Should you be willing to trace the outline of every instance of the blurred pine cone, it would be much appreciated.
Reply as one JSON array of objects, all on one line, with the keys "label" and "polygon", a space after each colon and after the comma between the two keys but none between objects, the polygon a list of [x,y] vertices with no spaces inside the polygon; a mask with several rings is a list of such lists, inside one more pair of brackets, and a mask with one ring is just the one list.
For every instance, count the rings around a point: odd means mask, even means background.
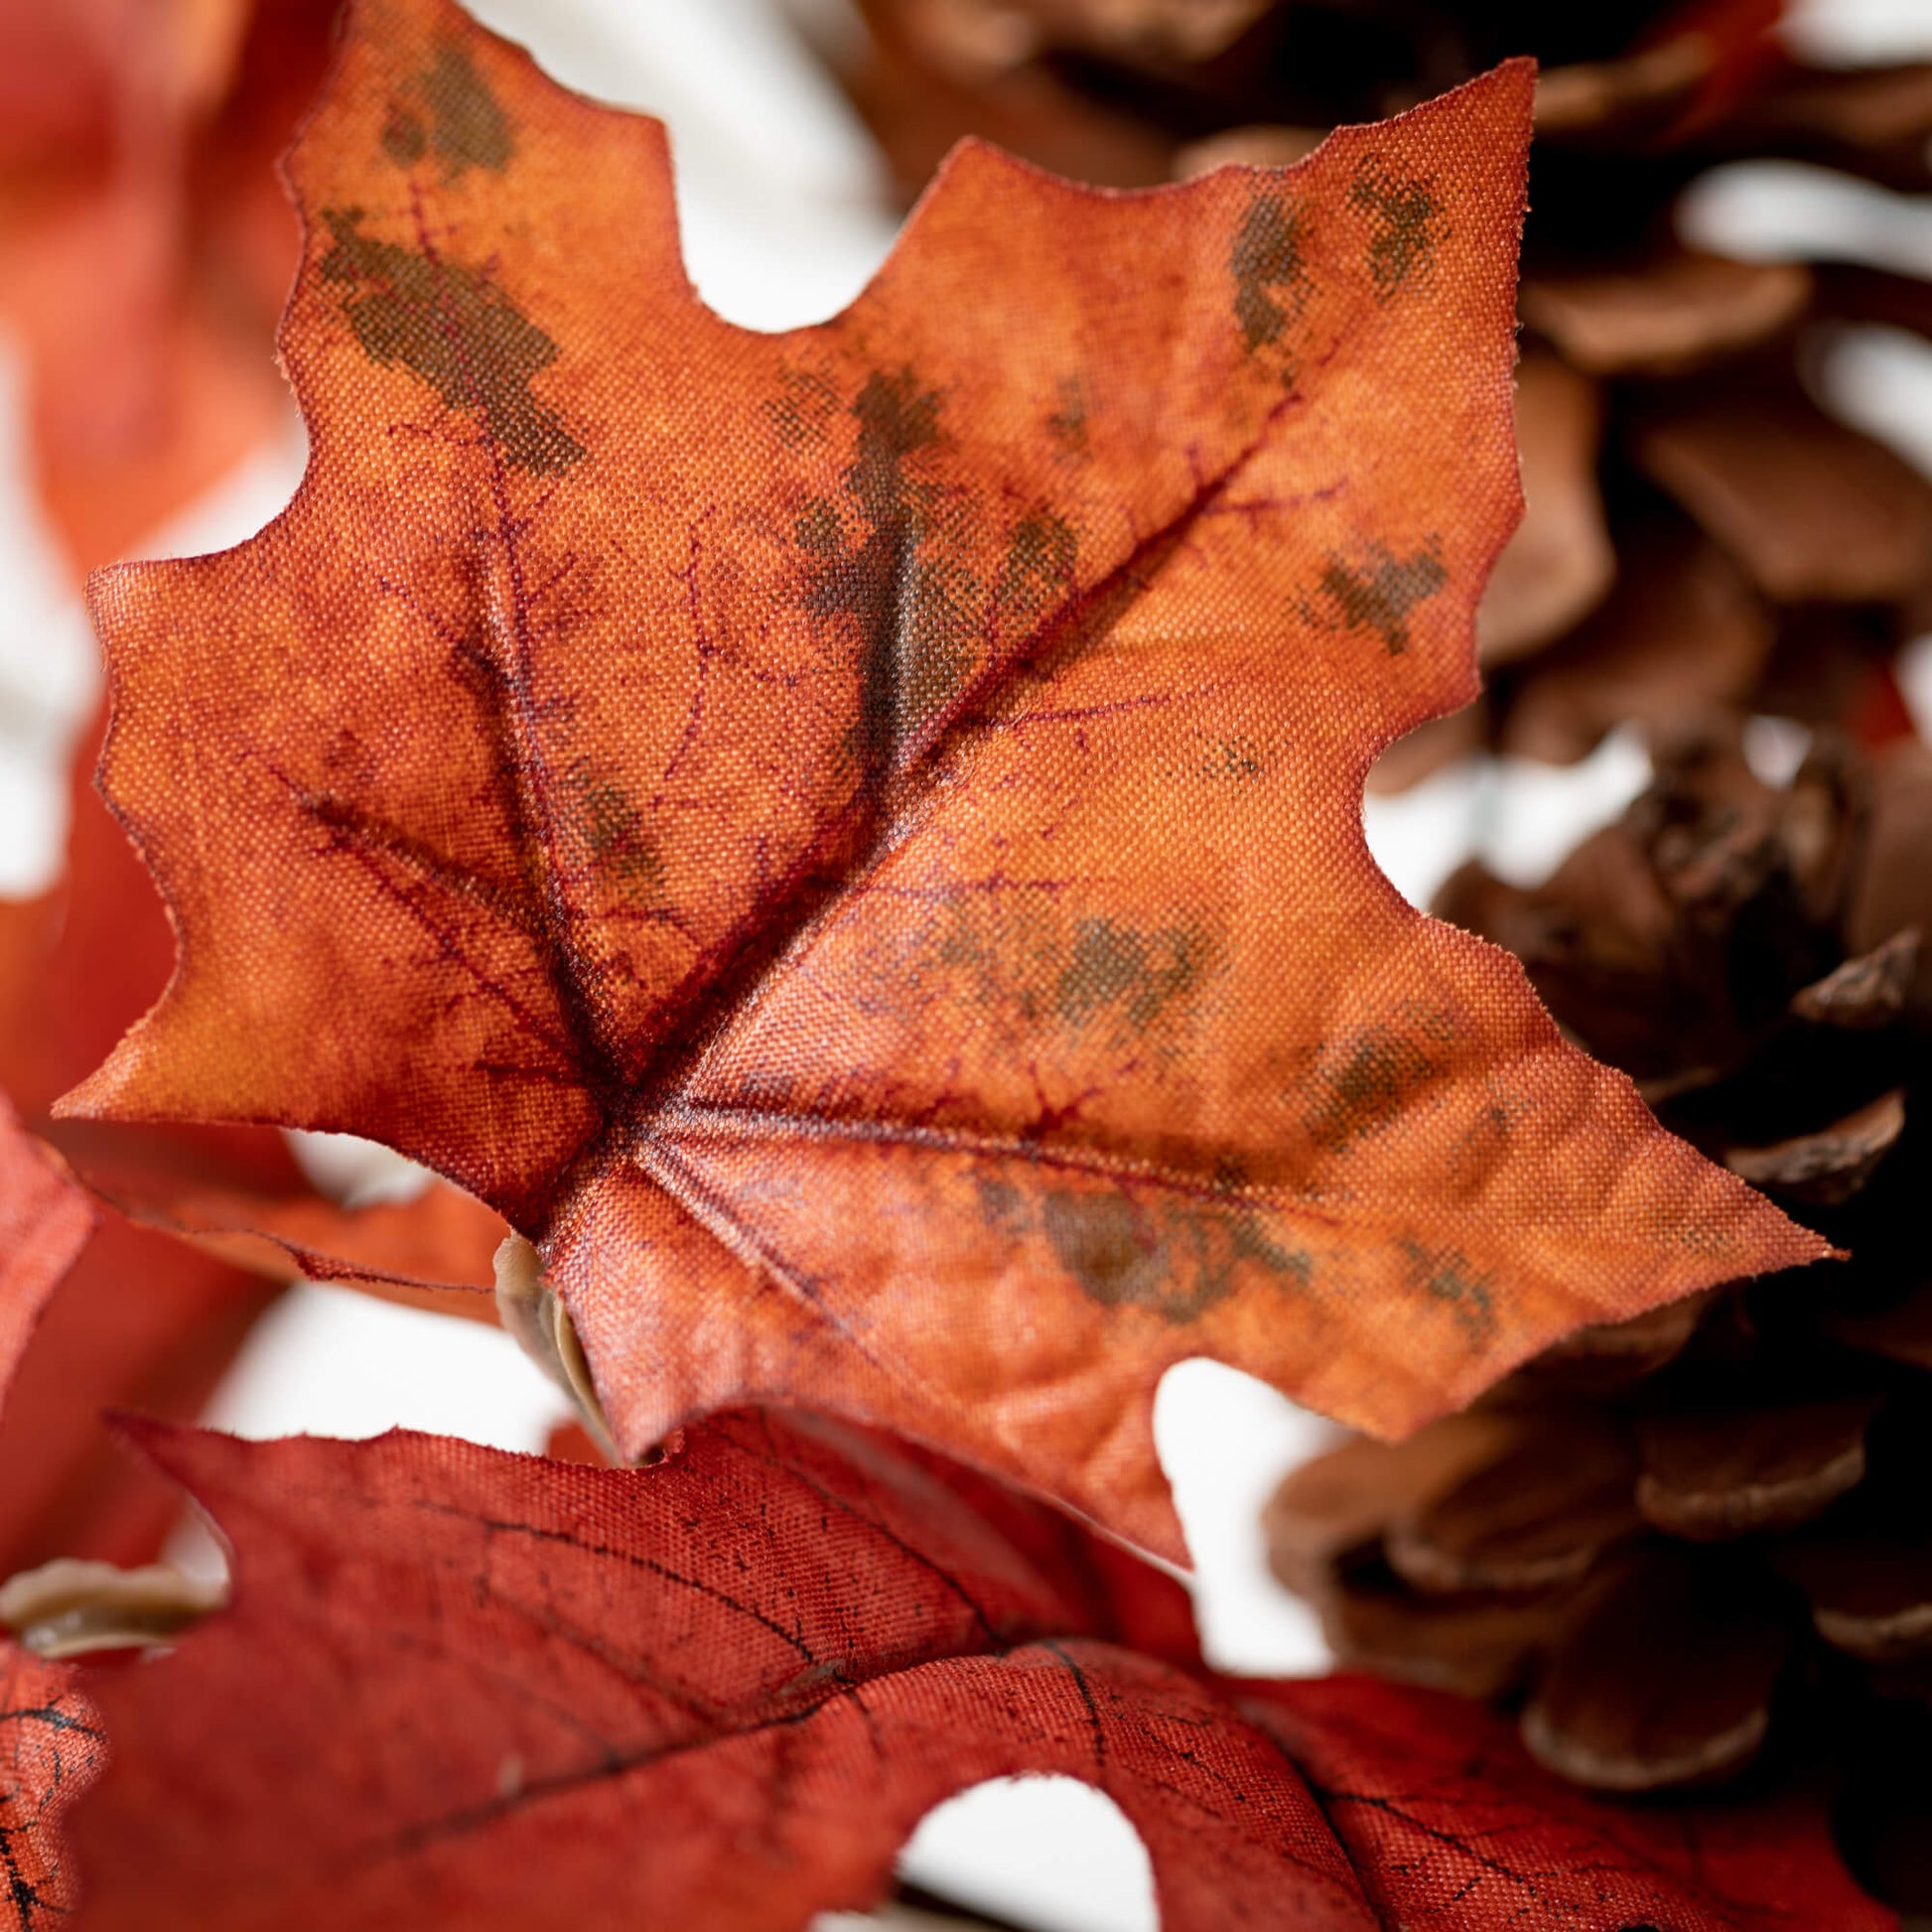
[{"label": "blurred pine cone", "polygon": [[1391,114],[1515,53],[1542,61],[1520,309],[1525,335],[1517,413],[1529,513],[1493,579],[1478,630],[1492,689],[1478,707],[1421,731],[1385,759],[1375,781],[1386,789],[1479,744],[1557,762],[1585,756],[1616,723],[1664,721],[1692,706],[1726,703],[1882,738],[1904,722],[1886,665],[1895,647],[1932,623],[1932,485],[1894,453],[1823,412],[1807,386],[1832,324],[1873,321],[1932,335],[1932,285],[1868,269],[1725,260],[1680,245],[1671,212],[1685,186],[1718,162],[1768,156],[1819,162],[1908,193],[1932,189],[1932,66],[1811,70],[1786,57],[1773,37],[1777,1],[1587,0],[1566,7],[1456,0],[859,0],[871,33],[840,60],[841,73],[909,198],[958,136],[977,132],[1059,172],[1109,185],[1146,185],[1229,161],[1296,160],[1332,124]]},{"label": "blurred pine cone", "polygon": [[1753,776],[1736,728],[1715,724],[1656,748],[1656,780],[1620,821],[1585,840],[1543,888],[1522,891],[1468,866],[1447,885],[1436,909],[1516,952],[1558,1021],[1594,1052],[1630,1070],[1665,1122],[1853,1253],[1851,1260],[1739,1284],[1613,1327],[1586,1330],[1537,1359],[1479,1405],[1395,1448],[1353,1440],[1290,1474],[1267,1509],[1271,1560],[1281,1580],[1312,1600],[1343,1663],[1483,1697],[1521,1696],[1525,1741],[1544,1763],[1585,1785],[1623,1792],[1714,1782],[1742,1770],[1764,1743],[1776,1708],[1846,1717],[1880,1696],[1932,1693],[1932,1253],[1923,1236],[1932,1011],[1932,756],[1913,744],[1874,761],[1843,746],[1821,745],[1782,787]]}]

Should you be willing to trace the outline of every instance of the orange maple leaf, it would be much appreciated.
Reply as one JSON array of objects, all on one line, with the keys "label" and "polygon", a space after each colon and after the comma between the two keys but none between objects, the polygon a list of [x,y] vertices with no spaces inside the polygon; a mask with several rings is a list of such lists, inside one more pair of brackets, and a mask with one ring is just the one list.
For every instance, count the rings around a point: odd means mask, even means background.
[{"label": "orange maple leaf", "polygon": [[1391,739],[1472,695],[1472,609],[1519,508],[1510,427],[1512,300],[1532,73],[1517,63],[1391,123],[1338,131],[1308,162],[1126,196],[1072,188],[979,146],[960,149],[860,300],[825,326],[758,335],[712,315],[683,275],[662,128],[574,98],[443,0],[369,0],[289,168],[309,238],[282,349],[313,436],[311,472],[283,517],[224,555],[108,571],[93,586],[117,706],[102,778],[172,904],[182,949],[169,993],[69,1104],[115,1118],[227,1118],[356,1131],[438,1167],[539,1240],[627,1454],[695,1415],[749,1399],[819,1405],[951,1448],[1165,1551],[1180,1548],[1149,1421],[1158,1377],[1182,1357],[1215,1355],[1369,1430],[1395,1433],[1468,1397],[1561,1332],[1824,1249],[1656,1125],[1627,1081],[1566,1045],[1507,956],[1409,907],[1372,864],[1359,826],[1362,774]]}]

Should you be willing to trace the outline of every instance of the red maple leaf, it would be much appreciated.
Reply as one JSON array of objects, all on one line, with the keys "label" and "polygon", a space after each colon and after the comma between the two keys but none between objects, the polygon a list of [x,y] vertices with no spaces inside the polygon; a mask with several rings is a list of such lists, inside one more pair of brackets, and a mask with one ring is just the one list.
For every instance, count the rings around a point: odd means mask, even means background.
[{"label": "red maple leaf", "polygon": [[94,1216],[86,1197],[60,1160],[23,1129],[7,1101],[0,1094],[0,1394],[10,1382],[45,1303],[78,1257],[92,1229]]},{"label": "red maple leaf", "polygon": [[949,1794],[998,1774],[1069,1773],[1109,1794],[1148,1844],[1166,1932],[1246,1926],[1310,1932],[1779,1932],[1796,1925],[1878,1932],[1896,1919],[1859,1896],[1833,1857],[1821,1807],[1804,1799],[1665,1815],[1624,1812],[1554,1784],[1480,1706],[1361,1680],[1267,1686],[1216,1681],[1197,1667],[1178,1587],[1039,1506],[863,1431],[767,1412],[717,1419],[651,1471],[598,1470],[418,1436],[255,1444],[148,1426],[138,1439],[209,1508],[235,1554],[234,1608],[185,1638],[173,1658],[96,1676],[115,1760],[75,1827],[89,1929],[358,1928],[682,1925],[704,1932],[802,1927],[815,1910],[871,1905],[890,1887],[894,1858],[921,1815]]}]

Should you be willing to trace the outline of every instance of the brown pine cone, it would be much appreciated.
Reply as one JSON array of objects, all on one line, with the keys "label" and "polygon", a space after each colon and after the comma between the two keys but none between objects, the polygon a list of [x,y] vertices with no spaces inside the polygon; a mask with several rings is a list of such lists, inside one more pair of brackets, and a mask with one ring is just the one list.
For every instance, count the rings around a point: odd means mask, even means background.
[{"label": "brown pine cone", "polygon": [[1769,35],[1776,0],[1597,0],[1562,7],[1439,0],[861,0],[871,36],[841,59],[841,73],[910,197],[958,137],[977,132],[1062,173],[1114,186],[1146,185],[1230,161],[1291,162],[1335,124],[1394,112],[1515,54],[1542,61],[1523,265],[1518,428],[1529,510],[1488,591],[1478,629],[1492,688],[1478,706],[1416,734],[1377,767],[1377,788],[1399,787],[1456,752],[1486,746],[1560,763],[1585,756],[1618,722],[1663,723],[1690,707],[1724,704],[1867,732],[1898,714],[1889,655],[1932,621],[1932,485],[1893,452],[1826,414],[1806,385],[1835,324],[1876,321],[1932,336],[1932,285],[1866,269],[1718,259],[1675,240],[1671,212],[1685,187],[1716,163],[1762,156],[1816,161],[1904,191],[1932,190],[1932,66],[1824,72],[1792,63]]},{"label": "brown pine cone", "polygon": [[1266,1514],[1273,1566],[1283,1582],[1311,1599],[1342,1662],[1483,1697],[1521,1697],[1525,1741],[1545,1764],[1591,1788],[1632,1792],[1721,1781],[1751,1763],[1781,1716],[1863,1709],[1871,1695],[1924,1700],[1932,1685],[1932,1253],[1923,1232],[1932,1086],[1932,754],[1902,746],[1880,761],[1823,745],[1782,788],[1753,776],[1734,726],[1714,725],[1655,748],[1656,781],[1619,821],[1584,841],[1543,888],[1520,891],[1468,866],[1447,885],[1437,910],[1514,951],[1560,1023],[1594,1052],[1630,1070],[1665,1122],[1850,1251],[1851,1259],[1724,1288],[1621,1325],[1582,1331],[1525,1367],[1481,1404],[1396,1447],[1353,1440],[1290,1474]]}]

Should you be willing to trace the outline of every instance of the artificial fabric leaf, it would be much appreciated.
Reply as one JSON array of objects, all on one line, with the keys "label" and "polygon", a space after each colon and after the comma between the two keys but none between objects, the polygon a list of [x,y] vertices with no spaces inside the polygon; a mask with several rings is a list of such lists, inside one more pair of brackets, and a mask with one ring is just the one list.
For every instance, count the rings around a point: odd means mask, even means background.
[{"label": "artificial fabric leaf", "polygon": [[1236,1685],[1203,1676],[1183,1639],[1184,1598],[1170,1581],[1041,1508],[876,1436],[768,1412],[701,1425],[680,1454],[650,1471],[593,1469],[400,1433],[372,1443],[241,1443],[194,1432],[143,1430],[146,1446],[209,1507],[235,1554],[235,1608],[185,1636],[175,1656],[95,1682],[115,1760],[75,1828],[87,1932],[276,1927],[384,1932],[438,1925],[773,1932],[886,1894],[895,1856],[922,1813],[951,1793],[993,1775],[1059,1772],[1111,1795],[1149,1847],[1165,1932],[1243,1926],[1293,1932],[1624,1932],[1641,1923],[1681,1932],[1879,1932],[1896,1918],[1861,1899],[1833,1858],[1821,1808],[1798,1798],[1680,1816],[1623,1812],[1553,1785],[1481,1707],[1369,1682]]},{"label": "artificial fabric leaf", "polygon": [[0,1399],[12,1378],[45,1304],[85,1247],[95,1219],[86,1195],[56,1157],[24,1129],[4,1095],[0,1095]]},{"label": "artificial fabric leaf", "polygon": [[[412,1202],[345,1210],[313,1190],[275,1129],[49,1121],[45,1110],[157,996],[167,981],[173,943],[162,904],[120,830],[77,770],[67,869],[53,889],[33,900],[0,902],[0,1082],[38,1138],[53,1144],[106,1207],[80,1254],[61,1263],[46,1244],[9,1239],[9,1279],[0,1311],[0,1576],[67,1555],[137,1565],[155,1557],[181,1513],[177,1494],[113,1444],[98,1424],[107,1407],[184,1419],[198,1416],[263,1311],[296,1273],[353,1281],[391,1299],[490,1319],[490,1256],[504,1229],[483,1205],[441,1183]],[[0,1218],[22,1215],[47,1159],[23,1156],[0,1176]],[[69,1183],[69,1215],[84,1223],[85,1210]],[[17,1271],[38,1265],[43,1272],[31,1289]]]},{"label": "artificial fabric leaf", "polygon": [[92,734],[73,769],[66,867],[51,890],[31,899],[0,901],[0,1083],[38,1134],[55,1146],[98,1195],[133,1220],[184,1236],[243,1269],[283,1282],[296,1276],[351,1282],[393,1299],[487,1320],[491,1303],[481,1293],[450,1295],[443,1289],[487,1290],[493,1282],[490,1258],[506,1231],[497,1215],[447,1185],[433,1186],[411,1201],[345,1209],[317,1193],[276,1130],[238,1126],[125,1125],[48,1119],[47,1111],[159,997],[167,983],[175,945],[166,912],[143,867],[90,783],[100,739]]},{"label": "artificial fabric leaf", "polygon": [[1532,79],[1514,65],[1391,123],[1342,131],[1294,171],[1238,170],[1136,196],[1077,190],[977,146],[962,148],[866,293],[833,323],[774,336],[742,331],[705,310],[682,273],[662,128],[574,98],[442,0],[373,0],[352,13],[340,65],[289,165],[309,240],[282,345],[316,452],[298,500],[259,537],[218,557],[119,569],[95,580],[117,706],[102,777],[176,913],[182,953],[167,997],[68,1104],[103,1116],[248,1119],[361,1132],[440,1169],[540,1241],[627,1455],[693,1416],[752,1399],[810,1403],[947,1445],[1171,1554],[1181,1544],[1152,1444],[1151,1395],[1171,1363],[1213,1354],[1371,1430],[1399,1431],[1465,1399],[1557,1333],[1823,1248],[1657,1128],[1628,1084],[1563,1043],[1512,962],[1402,902],[1362,842],[1360,782],[1379,747],[1472,694],[1471,612],[1519,506],[1510,437],[1511,278]]},{"label": "artificial fabric leaf", "polygon": [[82,1253],[52,1291],[0,1403],[0,1578],[65,1556],[138,1565],[155,1559],[181,1516],[179,1495],[123,1450],[101,1426],[102,1411],[121,1408],[184,1421],[199,1416],[261,1315],[281,1293],[282,1284],[237,1269],[104,1209]]},{"label": "artificial fabric leaf", "polygon": [[0,316],[24,351],[37,478],[55,530],[77,571],[110,559],[211,483],[284,422],[270,354],[272,328],[297,241],[275,187],[272,164],[321,77],[331,0],[0,0]]},{"label": "artificial fabric leaf", "polygon": [[95,1209],[59,1157],[28,1132],[0,1094],[0,1577],[65,1554],[136,1563],[152,1556],[181,1512],[178,1496],[118,1450],[98,1427],[101,1408],[125,1403],[168,1416],[195,1416],[275,1288]]},{"label": "artificial fabric leaf", "polygon": [[11,1932],[40,1932],[70,1921],[75,1898],[72,1868],[62,1840],[67,1813],[99,1773],[104,1756],[103,1739],[74,1667],[44,1660],[0,1635],[0,1926]]},{"label": "artificial fabric leaf", "polygon": [[1800,1783],[1680,1806],[1612,1804],[1559,1785],[1529,1759],[1508,1721],[1447,1697],[1355,1676],[1270,1687],[1253,1706],[1290,1751],[1347,1849],[1384,1926],[1406,1932],[1475,1932],[1475,1928],[1558,1925],[1628,1932],[1697,1932],[1725,1926],[1759,1932],[1897,1932],[1898,1915],[1859,1890],[1834,1850],[1827,1793]]}]

